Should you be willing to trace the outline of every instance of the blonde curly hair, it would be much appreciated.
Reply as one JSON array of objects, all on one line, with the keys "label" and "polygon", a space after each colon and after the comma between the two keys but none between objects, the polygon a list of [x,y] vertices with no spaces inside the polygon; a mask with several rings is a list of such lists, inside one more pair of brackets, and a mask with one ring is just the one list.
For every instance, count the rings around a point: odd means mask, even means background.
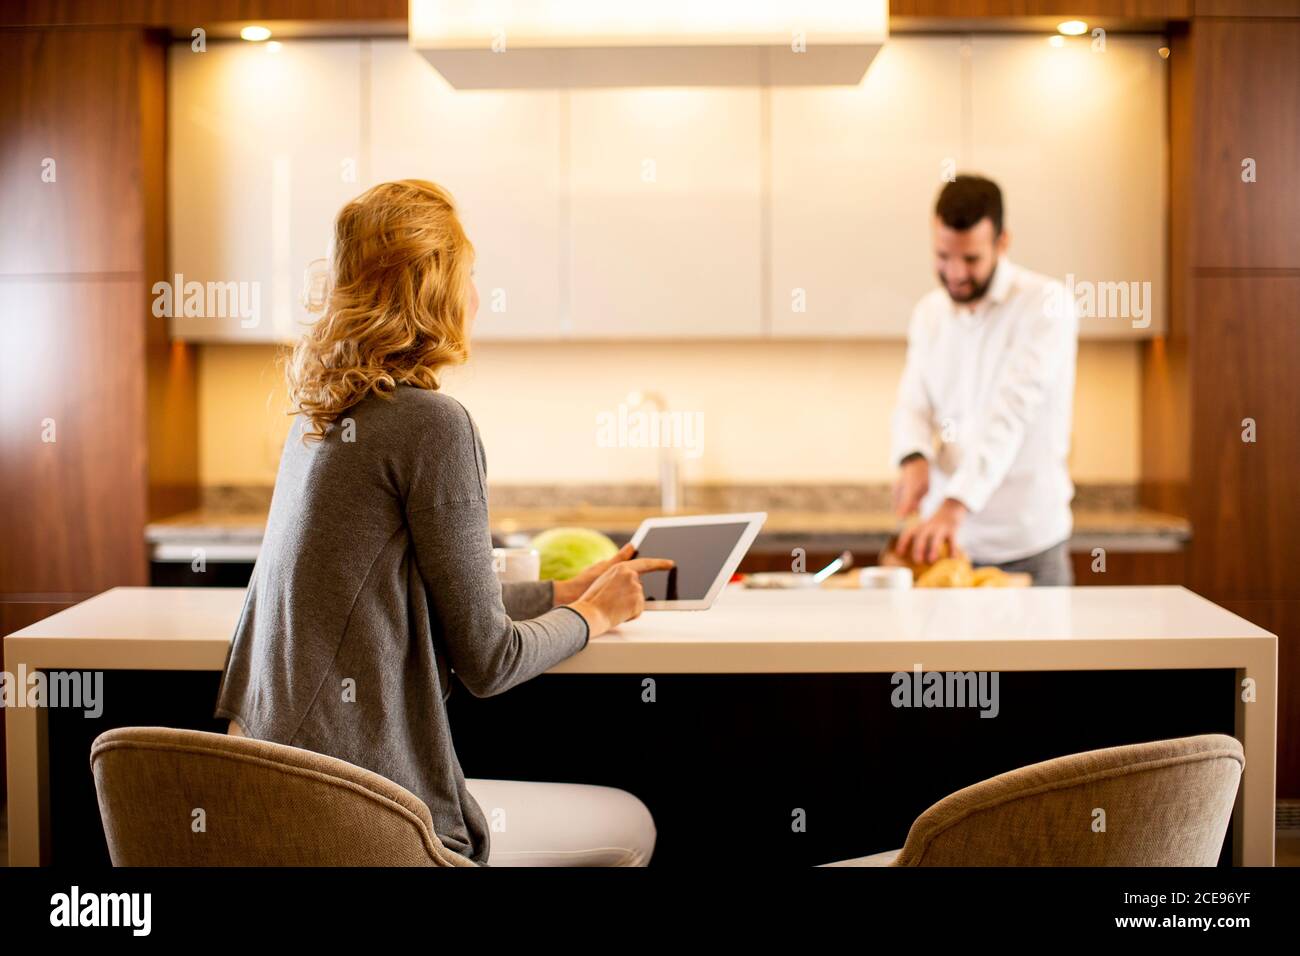
[{"label": "blonde curly hair", "polygon": [[346,204],[336,217],[328,290],[321,317],[297,343],[285,366],[292,411],[308,420],[303,439],[320,440],[343,413],[369,395],[390,396],[398,384],[437,390],[440,369],[466,361],[469,351],[467,320],[474,250],[461,225],[451,196],[435,183],[411,179],[377,185]]}]

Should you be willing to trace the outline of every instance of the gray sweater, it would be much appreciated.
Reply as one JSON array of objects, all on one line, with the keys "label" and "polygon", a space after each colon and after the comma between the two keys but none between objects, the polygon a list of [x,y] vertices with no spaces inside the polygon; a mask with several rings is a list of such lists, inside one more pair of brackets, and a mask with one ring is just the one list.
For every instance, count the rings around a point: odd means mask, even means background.
[{"label": "gray sweater", "polygon": [[302,443],[303,419],[295,421],[284,446],[263,543],[227,660],[216,708],[217,716],[235,720],[247,735],[331,755],[379,773],[409,789],[429,806],[438,837],[450,848],[483,865],[488,857],[489,833],[484,814],[468,792],[451,737],[446,706],[454,677],[477,697],[498,694],[545,671],[583,648],[589,636],[586,621],[570,608],[553,608],[553,587],[549,582],[500,586],[492,568],[484,453],[476,426],[458,401],[437,392],[400,385],[391,401],[371,396],[347,412],[321,442]]}]

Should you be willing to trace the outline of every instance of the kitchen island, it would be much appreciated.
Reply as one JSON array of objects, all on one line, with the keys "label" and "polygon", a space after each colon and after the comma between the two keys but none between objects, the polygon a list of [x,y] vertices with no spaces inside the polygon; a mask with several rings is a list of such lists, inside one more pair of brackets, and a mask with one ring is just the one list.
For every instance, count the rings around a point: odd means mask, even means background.
[{"label": "kitchen island", "polygon": [[[1160,696],[1160,675],[1203,673],[1230,677],[1146,703],[1181,714],[1177,734],[1219,730],[1197,715],[1217,714],[1244,745],[1246,764],[1233,824],[1232,861],[1247,865],[1273,864],[1276,739],[1276,637],[1183,588],[1067,588],[881,591],[858,590],[761,592],[731,586],[708,612],[654,612],[592,642],[583,652],[500,699],[520,694],[549,680],[575,682],[620,675],[619,704],[587,716],[574,735],[600,726],[608,754],[622,741],[642,765],[655,764],[645,786],[663,788],[650,804],[665,840],[684,809],[670,801],[700,798],[691,781],[666,779],[684,771],[692,720],[706,720],[701,732],[739,735],[782,709],[779,701],[760,696],[758,709],[734,725],[703,709],[671,718],[671,691],[677,678],[713,681],[698,700],[716,699],[718,687],[768,678],[820,680],[936,672],[1000,672],[1000,716],[965,722],[957,731],[967,735],[1015,718],[1018,674],[1125,673],[1141,677],[1139,694]],[[220,672],[244,597],[243,589],[119,587],[4,638],[5,671]],[[7,707],[10,863],[32,866],[50,860],[50,783],[63,771],[89,775],[85,753],[55,754],[49,747],[49,724],[70,718],[38,707]],[[775,742],[770,729],[745,746],[776,751],[789,776],[799,780],[831,763],[809,764],[799,756],[833,740],[837,718],[817,722],[815,697],[766,727],[809,720],[811,729]],[[452,713],[459,752],[470,777],[530,772],[537,768],[490,759],[466,717]],[[1071,707],[1096,724],[1134,695],[1111,692],[1089,676]],[[890,686],[877,681],[852,690],[846,698],[877,717],[906,716],[889,705]],[[838,766],[860,761],[850,739],[834,738],[829,758]],[[1118,731],[1125,718],[1102,735],[1104,746],[1143,740],[1140,726]],[[888,766],[877,768],[884,784],[904,785]],[[536,698],[517,697],[539,723]],[[841,855],[848,857],[864,849],[846,838]],[[963,769],[966,775],[990,776],[978,762]],[[552,699],[556,724],[564,727],[559,696]],[[969,759],[969,747],[948,751],[951,760]],[[473,708],[497,702],[460,695]],[[866,747],[872,734],[855,732]]]}]

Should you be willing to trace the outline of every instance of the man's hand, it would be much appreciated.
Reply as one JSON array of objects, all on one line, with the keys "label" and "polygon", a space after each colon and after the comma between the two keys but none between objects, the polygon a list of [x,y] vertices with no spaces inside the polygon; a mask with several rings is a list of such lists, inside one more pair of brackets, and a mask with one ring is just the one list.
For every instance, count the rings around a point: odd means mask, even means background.
[{"label": "man's hand", "polygon": [[962,521],[968,512],[966,506],[956,499],[949,498],[944,501],[930,518],[903,531],[896,546],[897,553],[910,556],[915,564],[931,563],[939,559],[944,543],[949,544],[949,553],[954,556],[960,553],[956,543],[956,535]]},{"label": "man's hand", "polygon": [[929,489],[929,461],[920,455],[906,459],[901,465],[898,478],[894,486],[893,492],[895,513],[899,517],[905,517],[915,512]]},{"label": "man's hand", "polygon": [[569,604],[581,597],[594,582],[609,568],[631,559],[636,551],[630,542],[609,559],[593,564],[569,580],[554,582],[554,606],[559,606]]}]

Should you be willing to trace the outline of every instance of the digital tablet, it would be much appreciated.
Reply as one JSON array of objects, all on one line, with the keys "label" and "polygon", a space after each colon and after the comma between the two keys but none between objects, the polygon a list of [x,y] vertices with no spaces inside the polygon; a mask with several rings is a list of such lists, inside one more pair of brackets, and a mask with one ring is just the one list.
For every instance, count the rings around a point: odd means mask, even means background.
[{"label": "digital tablet", "polygon": [[645,519],[631,540],[638,557],[667,558],[676,562],[670,571],[651,572],[641,575],[648,610],[696,610],[709,608],[733,574],[756,537],[766,518],[766,513],[754,513],[660,517]]}]

